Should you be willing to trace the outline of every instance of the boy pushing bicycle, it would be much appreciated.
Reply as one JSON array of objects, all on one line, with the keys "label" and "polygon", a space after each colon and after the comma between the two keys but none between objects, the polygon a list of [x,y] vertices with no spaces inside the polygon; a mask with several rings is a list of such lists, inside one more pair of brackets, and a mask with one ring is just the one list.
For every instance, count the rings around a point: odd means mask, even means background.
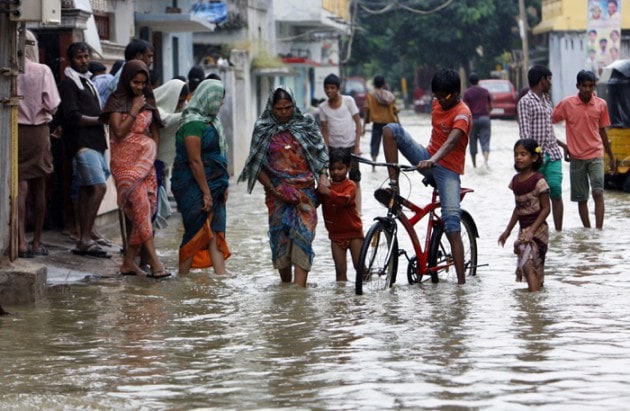
[{"label": "boy pushing bicycle", "polygon": [[[432,174],[439,193],[446,235],[450,243],[459,285],[465,283],[464,266],[464,254],[461,236],[460,177],[463,173],[469,134],[472,126],[472,114],[467,105],[460,100],[461,83],[458,72],[451,69],[440,69],[433,77],[431,87],[433,95],[432,114],[432,131],[428,146],[426,148],[416,142],[406,130],[398,124],[392,122],[383,128],[383,145],[386,162],[398,163],[398,150],[412,164],[416,164],[422,174]],[[397,171],[390,167],[389,172],[391,182],[397,182],[398,178]]]}]

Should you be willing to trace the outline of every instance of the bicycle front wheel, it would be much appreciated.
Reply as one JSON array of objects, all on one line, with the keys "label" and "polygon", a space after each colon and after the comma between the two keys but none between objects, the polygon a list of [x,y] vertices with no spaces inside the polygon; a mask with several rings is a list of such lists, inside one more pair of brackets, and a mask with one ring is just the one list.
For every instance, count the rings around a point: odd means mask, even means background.
[{"label": "bicycle front wheel", "polygon": [[373,224],[369,230],[365,238],[359,254],[359,262],[356,274],[356,294],[361,295],[365,292],[374,292],[389,289],[395,281],[398,262],[398,245],[395,230],[395,223],[393,220],[388,222],[382,221],[378,221]]},{"label": "bicycle front wheel", "polygon": [[[432,234],[428,262],[432,282],[436,284],[439,280],[438,274],[451,271],[455,272],[454,260],[450,244],[442,225],[436,225]],[[472,276],[476,275],[477,261],[477,229],[471,215],[463,211],[461,218],[461,236],[464,252],[464,272],[465,276]]]}]

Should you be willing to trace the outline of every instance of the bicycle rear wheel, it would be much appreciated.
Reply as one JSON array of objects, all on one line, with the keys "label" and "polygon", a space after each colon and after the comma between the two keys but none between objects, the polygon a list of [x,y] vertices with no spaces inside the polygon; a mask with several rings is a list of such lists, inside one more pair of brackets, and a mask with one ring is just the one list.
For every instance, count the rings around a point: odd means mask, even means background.
[{"label": "bicycle rear wheel", "polygon": [[384,221],[378,221],[373,224],[367,233],[360,251],[358,268],[356,274],[356,294],[361,295],[365,292],[373,292],[389,289],[396,280],[396,276],[398,261],[398,245],[395,233],[395,223],[393,220],[388,222]]},{"label": "bicycle rear wheel", "polygon": [[[454,262],[450,244],[442,225],[436,225],[432,232],[428,264],[430,269],[431,281],[436,284],[439,280],[439,273],[449,272],[451,270],[455,271]],[[461,235],[464,252],[464,269],[465,276],[472,276],[476,275],[477,261],[477,231],[475,223],[470,214],[463,212],[461,218]]]}]

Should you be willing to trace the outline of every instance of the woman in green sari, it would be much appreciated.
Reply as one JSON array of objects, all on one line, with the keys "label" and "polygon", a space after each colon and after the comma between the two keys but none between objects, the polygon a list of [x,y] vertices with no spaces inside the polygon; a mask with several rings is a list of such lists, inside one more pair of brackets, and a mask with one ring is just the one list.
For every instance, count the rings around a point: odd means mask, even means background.
[{"label": "woman in green sari", "polygon": [[227,147],[225,136],[218,115],[223,102],[225,90],[222,82],[217,80],[204,80],[196,89],[182,114],[176,137],[176,153],[170,187],[182,215],[185,231],[179,251],[179,274],[187,274],[191,268],[206,268],[212,266],[216,274],[225,274],[225,260],[231,255],[225,238],[226,222],[226,206],[229,178],[226,153]]}]

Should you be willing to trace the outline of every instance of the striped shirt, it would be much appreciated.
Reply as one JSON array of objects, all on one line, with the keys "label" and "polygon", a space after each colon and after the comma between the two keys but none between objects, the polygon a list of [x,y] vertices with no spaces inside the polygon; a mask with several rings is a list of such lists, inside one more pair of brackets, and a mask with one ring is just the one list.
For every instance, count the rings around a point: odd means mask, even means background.
[{"label": "striped shirt", "polygon": [[518,117],[520,136],[521,140],[527,138],[536,140],[541,147],[543,153],[548,155],[551,161],[559,160],[563,158],[563,154],[558,144],[553,130],[552,119],[553,108],[549,96],[544,93],[542,98],[530,90],[526,95],[522,97],[518,103]]}]

